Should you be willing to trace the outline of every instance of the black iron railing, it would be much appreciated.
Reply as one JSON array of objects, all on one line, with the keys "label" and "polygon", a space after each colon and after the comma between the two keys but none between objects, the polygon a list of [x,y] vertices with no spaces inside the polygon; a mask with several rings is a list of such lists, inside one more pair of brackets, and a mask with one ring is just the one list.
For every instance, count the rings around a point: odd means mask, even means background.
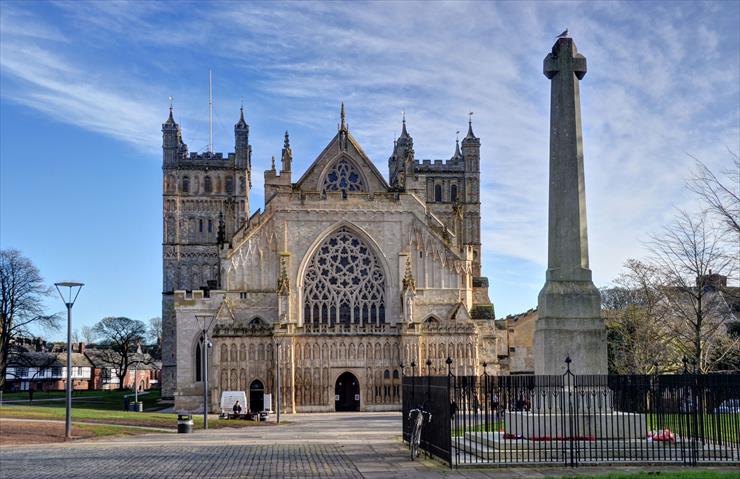
[{"label": "black iron railing", "polygon": [[575,466],[581,464],[610,463],[675,463],[689,465],[704,463],[740,463],[740,375],[573,375],[569,369],[563,376],[454,376],[408,376],[403,379],[403,440],[409,440],[408,410],[422,406],[433,414],[433,424],[424,426],[420,448],[453,466],[471,464],[514,465],[551,464]]}]

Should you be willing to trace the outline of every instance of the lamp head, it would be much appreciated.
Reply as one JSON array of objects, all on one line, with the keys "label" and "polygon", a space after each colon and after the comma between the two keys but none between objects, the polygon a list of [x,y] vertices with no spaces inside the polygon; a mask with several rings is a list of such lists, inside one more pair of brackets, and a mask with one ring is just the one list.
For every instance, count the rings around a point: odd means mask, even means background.
[{"label": "lamp head", "polygon": [[[67,282],[60,282],[54,283],[56,288],[60,295],[64,303],[70,308],[74,304],[79,293],[84,284],[79,282],[65,281]],[[68,288],[68,294],[66,299],[62,292],[61,288]],[[72,293],[76,287],[77,288],[76,292]]]}]

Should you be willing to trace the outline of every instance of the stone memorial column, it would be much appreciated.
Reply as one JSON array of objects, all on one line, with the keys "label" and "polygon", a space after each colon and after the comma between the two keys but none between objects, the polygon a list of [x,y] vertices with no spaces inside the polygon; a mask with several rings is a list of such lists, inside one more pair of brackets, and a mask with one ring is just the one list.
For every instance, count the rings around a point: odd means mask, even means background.
[{"label": "stone memorial column", "polygon": [[571,38],[559,38],[544,61],[544,73],[551,82],[549,186],[548,265],[545,284],[538,296],[538,319],[536,324],[534,342],[535,374],[561,374],[565,372],[565,357],[571,356],[571,370],[576,374],[607,374],[606,330],[600,314],[600,295],[593,283],[589,267],[579,83],[586,73],[586,58],[577,52],[575,44]]}]

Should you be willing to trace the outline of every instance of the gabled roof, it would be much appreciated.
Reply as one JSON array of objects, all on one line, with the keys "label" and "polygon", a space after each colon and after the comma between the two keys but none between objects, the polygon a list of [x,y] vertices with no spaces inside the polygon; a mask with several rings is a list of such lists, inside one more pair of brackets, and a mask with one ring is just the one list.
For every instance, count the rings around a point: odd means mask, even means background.
[{"label": "gabled roof", "polygon": [[450,320],[462,321],[466,321],[472,319],[467,309],[461,300],[456,306],[452,312],[450,316]]},{"label": "gabled roof", "polygon": [[[87,349],[84,354],[91,365],[97,368],[110,368],[114,367],[116,361],[120,360],[119,354],[109,349]],[[159,369],[158,362],[151,357],[148,353],[136,352],[131,355],[130,364],[132,369]]]},{"label": "gabled roof", "polygon": [[[314,178],[317,182],[319,177],[331,161],[339,157],[344,153],[354,159],[363,170],[371,173],[373,179],[379,184],[378,186],[385,190],[389,189],[388,183],[377,168],[369,158],[357,141],[349,131],[340,129],[337,133],[300,178],[295,185],[300,188],[306,186],[310,189],[316,185],[307,185]],[[342,149],[340,142],[346,137],[346,148]]]},{"label": "gabled roof", "polygon": [[[65,367],[67,364],[66,352],[25,352],[14,354],[8,359],[8,367],[40,367],[44,368]],[[91,363],[85,355],[81,353],[72,353],[72,367],[92,367]]]}]

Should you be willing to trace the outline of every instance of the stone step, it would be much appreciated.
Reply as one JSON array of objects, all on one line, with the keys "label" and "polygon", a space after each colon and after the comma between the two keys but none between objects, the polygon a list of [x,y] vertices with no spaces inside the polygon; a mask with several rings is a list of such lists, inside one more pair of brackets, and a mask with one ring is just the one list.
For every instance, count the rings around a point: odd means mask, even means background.
[{"label": "stone step", "polygon": [[[633,461],[644,462],[681,462],[688,459],[692,451],[687,447],[683,449],[675,444],[669,445],[662,444],[658,446],[652,444],[649,448],[636,444],[602,444],[596,443],[589,446],[583,444],[571,451],[568,444],[561,442],[554,444],[532,443],[528,441],[519,441],[512,447],[492,448],[467,438],[460,438],[452,443],[453,453],[465,454],[467,458],[460,458],[460,463],[487,461],[493,463],[547,463],[567,461],[574,455],[579,462]],[[738,462],[740,455],[736,449],[718,448],[698,451],[698,461]]]}]

